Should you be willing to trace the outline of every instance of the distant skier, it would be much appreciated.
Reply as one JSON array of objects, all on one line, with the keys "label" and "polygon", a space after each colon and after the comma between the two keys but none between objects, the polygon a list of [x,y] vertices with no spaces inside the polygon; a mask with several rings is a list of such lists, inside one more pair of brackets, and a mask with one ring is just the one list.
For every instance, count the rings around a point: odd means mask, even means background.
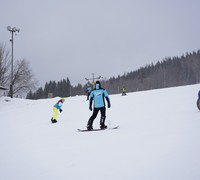
[{"label": "distant skier", "polygon": [[90,87],[88,87],[86,93],[87,91],[87,100],[89,100],[89,98],[92,88]]},{"label": "distant skier", "polygon": [[59,100],[53,107],[53,111],[54,113],[52,119],[51,117],[51,122],[54,123],[58,122],[57,121],[56,119],[58,114],[58,110],[59,110],[61,114],[62,110],[62,108],[61,110],[62,105],[65,101],[65,99],[63,98]]},{"label": "distant skier", "polygon": [[[92,130],[93,128],[93,122],[95,118],[96,118],[99,111],[100,111],[101,115],[100,122],[100,127],[101,129],[105,129],[108,127],[105,124],[106,114],[105,99],[106,99],[108,106],[109,109],[111,106],[109,96],[106,90],[102,88],[101,89],[101,85],[99,81],[96,81],[95,86],[95,88],[91,91],[89,99],[89,109],[92,111],[93,109],[93,114],[92,115],[89,119],[87,124],[87,128],[88,130]],[[92,109],[92,103],[94,108]]]},{"label": "distant skier", "polygon": [[200,111],[200,90],[198,93],[197,106]]},{"label": "distant skier", "polygon": [[126,88],[123,86],[121,90],[122,92],[122,96],[125,96],[126,94]]}]

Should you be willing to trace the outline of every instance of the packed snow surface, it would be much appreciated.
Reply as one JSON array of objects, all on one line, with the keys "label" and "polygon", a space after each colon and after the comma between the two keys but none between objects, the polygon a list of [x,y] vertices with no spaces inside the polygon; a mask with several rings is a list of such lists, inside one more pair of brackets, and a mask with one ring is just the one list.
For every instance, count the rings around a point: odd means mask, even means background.
[{"label": "packed snow surface", "polygon": [[[196,105],[200,84],[194,85],[130,93],[126,96],[116,95],[110,95],[111,104],[111,108],[106,111],[107,115],[106,122],[109,127],[119,125],[120,129],[91,132],[78,132],[77,128],[84,129],[91,114],[86,96],[79,96],[66,98],[63,108],[63,112],[58,114],[58,123],[52,125],[50,121],[53,112],[52,108],[59,98],[36,100],[31,100],[3,97],[0,98],[0,179],[3,180],[200,180],[200,113]],[[99,124],[100,114],[94,122],[94,128],[98,128]]]}]

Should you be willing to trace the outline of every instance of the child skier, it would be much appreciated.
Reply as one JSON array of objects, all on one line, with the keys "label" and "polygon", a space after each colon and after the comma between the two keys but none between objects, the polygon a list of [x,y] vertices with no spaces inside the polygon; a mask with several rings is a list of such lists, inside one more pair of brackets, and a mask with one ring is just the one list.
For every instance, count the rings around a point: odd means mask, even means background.
[{"label": "child skier", "polygon": [[[108,108],[112,107],[111,106],[109,96],[106,90],[102,88],[101,89],[101,85],[99,81],[96,81],[94,90],[92,90],[90,94],[89,104],[89,108],[92,112],[92,102],[93,104],[93,113],[91,117],[89,119],[87,124],[87,128],[88,130],[92,130],[93,128],[93,122],[95,118],[96,118],[99,111],[101,112],[100,124],[100,128],[103,129],[107,128],[107,126],[105,124],[106,114],[105,99],[107,100]],[[94,104],[93,102],[94,100]]]},{"label": "child skier", "polygon": [[59,100],[53,107],[53,111],[54,113],[52,119],[51,117],[51,122],[54,123],[58,122],[57,121],[56,119],[58,114],[58,110],[59,110],[61,114],[62,110],[61,108],[63,103],[64,103],[65,99],[63,98]]}]

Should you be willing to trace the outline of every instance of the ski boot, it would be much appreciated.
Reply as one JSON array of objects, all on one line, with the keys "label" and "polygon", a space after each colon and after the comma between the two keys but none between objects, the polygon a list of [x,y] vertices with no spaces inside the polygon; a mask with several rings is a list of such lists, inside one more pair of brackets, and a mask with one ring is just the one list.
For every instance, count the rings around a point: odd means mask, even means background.
[{"label": "ski boot", "polygon": [[53,123],[57,123],[57,120],[52,118],[51,119],[52,124]]},{"label": "ski boot", "polygon": [[87,125],[87,130],[89,131],[93,130],[93,127],[91,125]]},{"label": "ski boot", "polygon": [[104,124],[101,124],[100,127],[102,129],[106,129],[108,127]]},{"label": "ski boot", "polygon": [[108,127],[105,125],[105,121],[106,117],[104,116],[102,116],[100,120],[100,128],[102,129],[106,129]]}]

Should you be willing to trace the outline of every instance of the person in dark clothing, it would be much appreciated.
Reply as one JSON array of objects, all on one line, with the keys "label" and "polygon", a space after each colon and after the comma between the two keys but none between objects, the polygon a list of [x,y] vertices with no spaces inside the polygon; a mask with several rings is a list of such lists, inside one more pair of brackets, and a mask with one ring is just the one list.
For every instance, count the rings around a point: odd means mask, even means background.
[{"label": "person in dark clothing", "polygon": [[198,93],[197,106],[200,111],[200,90]]},{"label": "person in dark clothing", "polygon": [[90,87],[88,87],[86,93],[87,91],[87,100],[89,100],[89,98],[92,88]]},{"label": "person in dark clothing", "polygon": [[[109,96],[106,90],[102,88],[101,89],[101,85],[99,81],[96,81],[95,86],[95,88],[91,91],[89,99],[89,108],[91,111],[93,110],[93,114],[92,115],[89,119],[87,124],[87,128],[88,130],[92,130],[93,128],[93,122],[95,118],[96,118],[99,111],[100,111],[101,115],[100,122],[100,128],[103,129],[107,128],[106,124],[105,126],[106,112],[105,99],[106,99],[108,106],[109,109],[111,106]],[[93,105],[93,109],[92,108],[92,103]]]}]

